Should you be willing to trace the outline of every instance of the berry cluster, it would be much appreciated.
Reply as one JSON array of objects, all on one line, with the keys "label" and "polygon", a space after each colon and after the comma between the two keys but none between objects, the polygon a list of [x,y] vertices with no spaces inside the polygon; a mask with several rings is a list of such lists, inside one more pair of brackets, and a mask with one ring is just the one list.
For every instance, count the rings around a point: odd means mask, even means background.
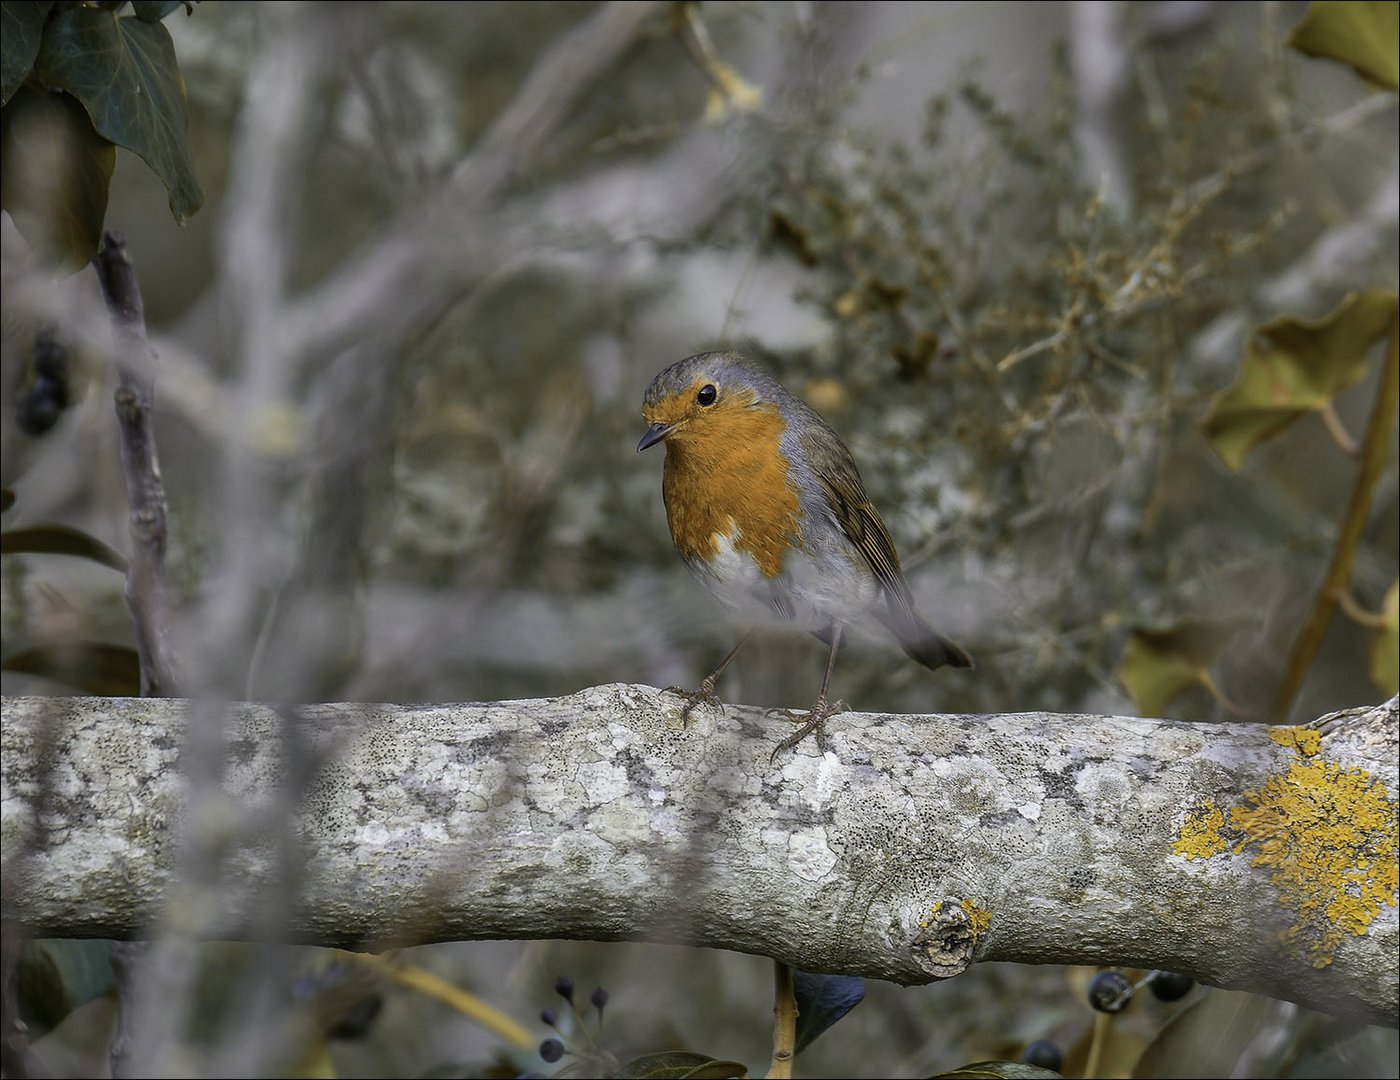
[{"label": "berry cluster", "polygon": [[1152,970],[1134,984],[1119,971],[1110,969],[1099,973],[1090,985],[1088,993],[1089,1003],[1095,1010],[1107,1013],[1117,1013],[1126,1007],[1135,992],[1146,985],[1158,1000],[1166,1002],[1176,1001],[1185,996],[1194,986],[1194,979],[1178,973]]},{"label": "berry cluster", "polygon": [[[604,1072],[586,1072],[585,1075],[611,1075],[618,1063],[597,1045],[596,1036],[601,1033],[605,1010],[610,994],[600,985],[589,995],[588,1001],[596,1012],[597,1019],[595,1033],[590,1033],[585,1023],[585,1017],[575,998],[575,983],[569,976],[559,976],[554,987],[555,991],[568,1004],[573,1023],[569,1025],[572,1031],[584,1039],[583,1045],[570,1046],[558,1012],[552,1008],[544,1008],[540,1014],[541,1022],[559,1034],[545,1039],[539,1045],[539,1055],[548,1064],[558,1063],[565,1055],[575,1056],[580,1066],[590,1070],[600,1065]],[[536,1074],[526,1074],[522,1079]]]},{"label": "berry cluster", "polygon": [[[1121,971],[1110,969],[1101,972],[1093,979],[1088,990],[1088,1003],[1097,1011],[1109,1014],[1116,1014],[1126,1008],[1136,991],[1147,985],[1155,998],[1164,1002],[1173,1002],[1182,998],[1196,985],[1190,977],[1177,973],[1152,970],[1134,984]],[[1028,1044],[1022,1059],[1028,1064],[1056,1072],[1060,1071],[1063,1064],[1063,1055],[1059,1046],[1051,1040],[1043,1039]]]}]

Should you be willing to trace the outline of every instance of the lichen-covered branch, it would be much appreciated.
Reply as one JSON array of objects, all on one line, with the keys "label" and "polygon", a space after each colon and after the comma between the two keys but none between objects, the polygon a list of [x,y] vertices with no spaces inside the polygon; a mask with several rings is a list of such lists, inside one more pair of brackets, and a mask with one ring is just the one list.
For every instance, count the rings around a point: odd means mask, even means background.
[{"label": "lichen-covered branch", "polygon": [[117,338],[116,366],[118,379],[114,397],[120,434],[121,457],[130,508],[130,526],[133,548],[124,591],[132,615],[140,664],[142,696],[157,697],[177,693],[177,673],[164,566],[166,539],[166,499],[157,454],[153,419],[154,399],[154,354],[146,338],[143,300],[124,240],[106,232],[103,246],[93,261]]},{"label": "lichen-covered branch", "polygon": [[[1397,1023],[1397,700],[1293,728],[1048,714],[914,716],[843,713],[833,725],[827,754],[806,743],[771,766],[767,757],[787,726],[750,707],[698,713],[682,728],[680,699],[645,686],[605,685],[557,699],[457,705],[316,705],[282,713],[246,703],[229,708],[221,811],[191,821],[183,812],[189,782],[179,768],[189,705],[181,701],[13,698],[3,702],[3,837],[7,850],[29,831],[36,800],[46,800],[45,841],[28,859],[4,912],[43,935],[130,936],[171,921],[211,938],[251,934],[280,885],[272,844],[291,789],[305,792],[293,816],[300,889],[289,924],[299,940],[372,949],[409,941],[547,937],[681,941],[772,956],[806,970],[860,974],[914,984],[957,974],[976,960],[1122,964],[1179,970],[1210,984],[1259,990],[1325,1011]],[[180,847],[198,846],[221,862],[220,887],[182,902],[175,878]],[[59,758],[46,772],[37,764],[47,716]]]}]

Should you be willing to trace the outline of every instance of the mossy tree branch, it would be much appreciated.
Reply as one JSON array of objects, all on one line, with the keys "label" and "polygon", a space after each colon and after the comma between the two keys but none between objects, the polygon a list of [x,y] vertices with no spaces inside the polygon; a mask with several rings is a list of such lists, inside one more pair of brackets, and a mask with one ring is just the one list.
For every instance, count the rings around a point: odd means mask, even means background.
[{"label": "mossy tree branch", "polygon": [[[768,764],[785,726],[746,706],[696,714],[683,729],[678,698],[647,687],[609,684],[557,699],[462,705],[319,705],[283,712],[245,703],[227,709],[221,791],[194,792],[180,767],[190,705],[177,700],[8,698],[3,704],[3,836],[7,854],[30,844],[3,913],[42,935],[134,937],[170,924],[208,939],[255,934],[283,884],[272,839],[286,820],[287,792],[305,792],[290,820],[300,887],[286,934],[311,943],[375,949],[411,941],[546,937],[680,941],[771,956],[805,970],[859,974],[912,984],[957,974],[979,960],[1129,965],[1177,970],[1214,985],[1250,989],[1394,1026],[1397,1006],[1396,809],[1398,700],[1294,728],[1063,715],[841,715],[824,756],[808,743]],[[218,887],[191,898],[176,877],[194,850],[219,862]],[[218,809],[187,816],[187,804]]]}]

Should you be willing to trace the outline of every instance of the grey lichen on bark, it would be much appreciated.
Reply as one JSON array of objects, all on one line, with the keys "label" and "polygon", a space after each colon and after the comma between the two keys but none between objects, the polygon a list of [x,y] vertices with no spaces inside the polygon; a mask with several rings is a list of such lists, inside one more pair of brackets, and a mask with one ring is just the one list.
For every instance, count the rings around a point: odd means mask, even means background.
[{"label": "grey lichen on bark", "polygon": [[[1396,1024],[1397,918],[1394,895],[1397,701],[1295,728],[1036,713],[989,715],[840,714],[824,754],[809,742],[770,765],[768,754],[787,726],[752,708],[698,709],[682,727],[680,699],[646,686],[601,685],[558,699],[451,705],[315,705],[280,711],[247,703],[227,707],[222,788],[195,792],[180,768],[188,703],[174,700],[13,698],[4,700],[3,833],[7,868],[23,875],[5,913],[44,935],[130,937],[176,921],[198,937],[249,935],[281,887],[271,815],[290,805],[300,874],[288,935],[304,942],[365,948],[414,941],[549,937],[681,941],[772,956],[806,970],[859,974],[912,984],[956,974],[975,961],[1114,963],[1181,971],[1210,984],[1255,990],[1389,1025]],[[1272,856],[1253,843],[1250,823],[1288,809],[1270,796],[1296,773],[1365,803],[1365,822],[1319,870],[1308,848],[1318,830],[1300,819],[1293,860],[1287,826],[1269,818]],[[217,887],[201,889],[197,905],[179,901],[181,852],[217,852]],[[43,793],[44,829],[36,833],[33,808]],[[1329,921],[1329,895],[1347,914]]]}]

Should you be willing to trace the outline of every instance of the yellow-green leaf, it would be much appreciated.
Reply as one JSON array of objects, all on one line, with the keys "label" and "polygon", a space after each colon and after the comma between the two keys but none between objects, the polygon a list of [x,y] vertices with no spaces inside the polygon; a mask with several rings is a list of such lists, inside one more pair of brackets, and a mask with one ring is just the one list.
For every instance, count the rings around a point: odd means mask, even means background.
[{"label": "yellow-green leaf", "polygon": [[1258,443],[1277,434],[1299,417],[1325,406],[1338,393],[1359,381],[1365,375],[1370,347],[1389,330],[1396,311],[1397,295],[1382,289],[1350,294],[1335,311],[1317,321],[1285,317],[1257,328],[1247,348],[1236,383],[1215,398],[1203,429],[1215,451],[1229,467],[1238,471],[1247,452]]},{"label": "yellow-green leaf", "polygon": [[1169,702],[1196,683],[1208,683],[1208,668],[1237,629],[1237,624],[1233,622],[1185,621],[1167,629],[1135,628],[1129,637],[1117,675],[1144,717],[1161,716]]},{"label": "yellow-green leaf", "polygon": [[1373,644],[1370,665],[1370,675],[1375,683],[1385,694],[1393,696],[1400,692],[1400,580],[1396,580],[1386,593],[1381,614],[1384,623]]},{"label": "yellow-green leaf", "polygon": [[48,261],[71,272],[83,268],[97,252],[107,207],[110,178],[115,165],[115,147],[97,133],[81,105],[67,93],[45,91],[28,85],[22,86],[0,113],[0,205],[9,212],[22,235]]},{"label": "yellow-green leaf", "polygon": [[188,143],[185,92],[169,33],[161,23],[114,16],[111,12],[75,5],[62,9],[46,28],[34,71],[45,84],[65,89],[82,103],[99,135],[138,154],[166,185],[171,213],[180,224],[198,209],[204,198],[195,176]]},{"label": "yellow-green leaf", "polygon": [[1354,0],[1332,0],[1321,2],[1313,1],[1299,23],[1289,34],[1287,44],[1310,56],[1336,60],[1349,65],[1365,80],[1383,89],[1396,89],[1400,81],[1400,60],[1397,55],[1400,36],[1400,6],[1392,0],[1377,2],[1358,2]]}]

